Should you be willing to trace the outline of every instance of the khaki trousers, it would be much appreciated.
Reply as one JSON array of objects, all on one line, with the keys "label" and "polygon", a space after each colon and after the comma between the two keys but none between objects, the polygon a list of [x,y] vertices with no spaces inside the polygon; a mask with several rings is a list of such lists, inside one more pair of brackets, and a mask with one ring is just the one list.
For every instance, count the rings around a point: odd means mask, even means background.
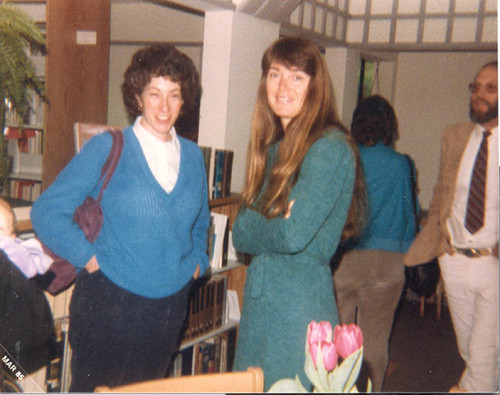
[{"label": "khaki trousers", "polygon": [[357,319],[357,324],[362,331],[364,340],[364,349],[362,373],[360,377],[361,387],[357,389],[363,391],[363,370],[367,369],[366,373],[372,382],[372,392],[378,392],[382,391],[383,381],[388,363],[389,338],[391,333],[395,312],[401,296],[404,283],[404,277],[403,254],[379,250],[351,250],[344,255],[334,275],[334,282],[340,321],[343,324],[353,323]]},{"label": "khaki trousers", "polygon": [[465,369],[459,383],[460,387],[470,392],[498,392],[499,342],[499,260],[492,256],[471,258],[458,254],[452,256],[445,254],[439,260],[452,321],[457,339],[458,349],[465,363]]}]

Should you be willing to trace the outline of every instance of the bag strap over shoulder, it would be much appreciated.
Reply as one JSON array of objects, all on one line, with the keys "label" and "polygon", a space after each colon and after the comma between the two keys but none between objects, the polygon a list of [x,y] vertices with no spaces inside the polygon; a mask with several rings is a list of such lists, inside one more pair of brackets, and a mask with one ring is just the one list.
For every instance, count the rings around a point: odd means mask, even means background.
[{"label": "bag strap over shoulder", "polygon": [[107,132],[111,134],[113,140],[111,149],[110,153],[105,163],[102,168],[101,173],[100,179],[105,178],[97,199],[100,204],[103,192],[106,188],[116,168],[118,162],[120,158],[123,147],[124,139],[122,130],[115,129],[117,130],[110,130]]},{"label": "bag strap over shoulder", "polygon": [[415,225],[416,231],[418,234],[419,230],[419,214],[417,206],[417,194],[416,190],[417,186],[416,181],[417,183],[417,178],[416,171],[413,165],[413,161],[411,160],[410,156],[405,154],[406,159],[407,159],[410,170],[410,175],[411,185],[412,197],[411,195],[412,201],[413,210],[415,221]]}]

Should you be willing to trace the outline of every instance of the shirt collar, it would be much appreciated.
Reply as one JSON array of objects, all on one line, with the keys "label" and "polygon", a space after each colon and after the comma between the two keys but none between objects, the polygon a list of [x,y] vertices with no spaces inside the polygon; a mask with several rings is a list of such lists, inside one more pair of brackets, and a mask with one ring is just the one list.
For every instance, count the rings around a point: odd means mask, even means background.
[{"label": "shirt collar", "polygon": [[177,147],[178,143],[178,140],[175,128],[173,125],[169,132],[172,137],[170,141],[162,141],[155,136],[151,133],[141,124],[142,116],[139,115],[135,120],[133,128],[134,132],[140,141],[143,141],[148,144],[156,144],[161,143],[168,147],[172,145]]},{"label": "shirt collar", "polygon": [[[476,124],[476,128],[475,126],[474,131],[473,133],[477,136],[481,138],[483,133],[486,129],[482,126],[480,124]],[[492,136],[498,136],[498,125],[493,128],[490,129],[491,135]]]}]

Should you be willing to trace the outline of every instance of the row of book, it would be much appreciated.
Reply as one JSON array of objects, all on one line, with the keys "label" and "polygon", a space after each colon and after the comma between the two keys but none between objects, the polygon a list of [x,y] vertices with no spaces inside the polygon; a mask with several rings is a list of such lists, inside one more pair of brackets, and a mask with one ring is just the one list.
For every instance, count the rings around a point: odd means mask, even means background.
[{"label": "row of book", "polygon": [[11,125],[31,125],[42,126],[44,122],[44,113],[43,102],[38,94],[36,94],[33,89],[29,89],[29,107],[28,111],[22,119],[13,108],[11,104],[7,99],[5,116],[6,124]]},{"label": "row of book", "polygon": [[19,179],[11,179],[9,185],[9,197],[29,201],[34,201],[40,196],[41,192],[41,183],[36,181]]},{"label": "row of book", "polygon": [[177,377],[187,375],[210,373],[221,373],[231,371],[234,359],[234,352],[236,344],[236,328],[234,327],[178,352],[175,357],[168,377]]},{"label": "row of book", "polygon": [[[214,150],[210,147],[200,146],[204,157],[207,174],[207,183],[209,187],[209,196],[213,199],[224,198],[230,196],[232,169],[234,155],[234,151],[223,149],[216,149]],[[213,158],[212,157],[212,152],[214,153]]]},{"label": "row of book", "polygon": [[187,315],[186,328],[183,334],[183,341],[187,341],[212,331],[223,326],[226,322],[226,306],[227,284],[227,277],[223,275],[213,275],[208,281],[195,285],[192,290],[189,298]]},{"label": "row of book", "polygon": [[31,128],[11,127],[6,127],[4,131],[5,138],[8,140],[13,140],[17,141],[17,145],[16,149],[21,153],[38,154],[42,154],[43,146],[43,131],[40,129]]}]

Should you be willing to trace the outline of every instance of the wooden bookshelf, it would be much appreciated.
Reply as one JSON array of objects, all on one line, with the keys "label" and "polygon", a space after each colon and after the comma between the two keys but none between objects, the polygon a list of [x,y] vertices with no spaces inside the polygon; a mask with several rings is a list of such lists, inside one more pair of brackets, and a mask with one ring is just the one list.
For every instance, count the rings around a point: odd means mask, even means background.
[{"label": "wooden bookshelf", "polygon": [[240,200],[239,194],[233,194],[228,197],[210,200],[210,209],[211,211],[227,215],[229,217],[230,225],[233,223],[237,215],[240,205]]},{"label": "wooden bookshelf", "polygon": [[[246,278],[246,266],[248,263],[248,259],[246,259],[238,265],[237,265],[226,271],[228,278],[228,289],[232,289],[237,291],[239,305],[241,310],[243,303],[244,286]],[[236,217],[240,206],[239,194],[232,194],[230,197],[212,200],[210,202],[210,209],[212,211],[227,215],[229,217],[230,229]]]},{"label": "wooden bookshelf", "polygon": [[218,328],[217,328],[212,331],[206,333],[188,341],[182,342],[179,349],[180,351],[185,349],[205,340],[213,337],[230,329],[237,327],[240,321],[231,320],[226,323]]},{"label": "wooden bookshelf", "polygon": [[[228,364],[228,369],[231,369],[231,361],[234,356],[235,349],[238,332],[239,321],[233,320],[229,316],[229,319],[221,325],[193,337],[189,337],[181,342],[179,353],[184,352],[191,347],[195,348],[200,344],[210,339],[215,338],[233,330],[235,331],[234,344],[228,344],[226,349],[221,352],[220,358],[224,358]],[[217,269],[211,268],[207,276],[226,276],[226,289],[236,291],[240,312],[243,305],[244,286],[246,278],[246,272],[247,262],[241,262],[233,260],[229,260],[227,266]],[[211,211],[227,215],[229,218],[229,224],[230,228],[235,219],[239,209],[240,202],[238,194],[232,194],[230,197],[210,200],[210,209]]]},{"label": "wooden bookshelf", "polygon": [[17,221],[16,225],[16,229],[18,233],[23,233],[32,231],[32,224],[30,220],[28,219],[23,220]]}]

